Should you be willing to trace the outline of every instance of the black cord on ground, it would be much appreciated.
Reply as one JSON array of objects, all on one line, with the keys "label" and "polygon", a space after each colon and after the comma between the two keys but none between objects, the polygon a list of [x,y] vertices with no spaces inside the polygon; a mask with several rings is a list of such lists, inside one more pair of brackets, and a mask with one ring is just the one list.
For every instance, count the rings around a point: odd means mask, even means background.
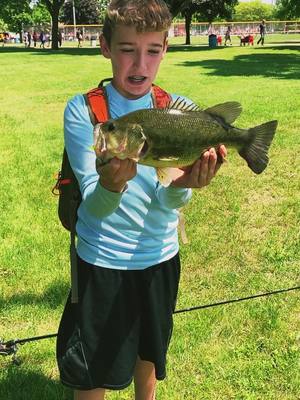
[{"label": "black cord on ground", "polygon": [[[16,365],[20,365],[20,360],[16,356],[18,349],[18,344],[22,345],[28,342],[30,342],[57,337],[57,333],[53,334],[50,334],[39,336],[21,339],[15,339],[4,342],[4,341],[0,339],[0,355],[5,355],[3,356],[12,355],[13,357],[13,361]],[[254,295],[249,296],[230,300],[226,300],[214,303],[198,306],[183,309],[175,310],[173,314],[176,314],[198,310],[223,305],[244,301],[262,297],[283,293],[292,291],[300,289],[300,286],[292,287]]]}]

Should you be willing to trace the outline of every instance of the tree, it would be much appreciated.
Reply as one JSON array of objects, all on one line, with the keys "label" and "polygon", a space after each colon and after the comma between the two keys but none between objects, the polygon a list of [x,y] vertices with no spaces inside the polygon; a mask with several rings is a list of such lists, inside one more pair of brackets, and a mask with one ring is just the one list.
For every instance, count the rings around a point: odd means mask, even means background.
[{"label": "tree", "polygon": [[0,17],[0,31],[3,32],[7,31],[8,30],[8,26]]},{"label": "tree", "polygon": [[21,42],[22,42],[23,32],[23,26],[26,25],[31,24],[32,20],[31,15],[30,0],[0,0],[0,17],[7,25],[9,30],[14,31],[19,33]]},{"label": "tree", "polygon": [[[76,23],[79,24],[99,24],[100,20],[100,4],[98,0],[74,0],[75,9]],[[69,1],[63,5],[60,20],[66,24],[73,24],[73,2]]]},{"label": "tree", "polygon": [[276,8],[275,15],[279,18],[285,20],[290,19],[294,19],[298,17],[300,17],[300,1],[298,0],[277,0],[276,4]]},{"label": "tree", "polygon": [[239,3],[235,8],[234,19],[236,21],[259,21],[263,19],[269,20],[272,19],[274,11],[274,6],[267,4],[263,3],[259,0],[255,0],[255,1]]},{"label": "tree", "polygon": [[186,37],[186,44],[190,44],[190,28],[193,15],[197,13],[203,19],[209,22],[211,22],[218,17],[223,18],[231,19],[234,7],[238,2],[238,0],[185,0],[187,1],[174,0],[166,2],[169,4],[171,13],[175,16],[179,12],[183,15],[185,19]]},{"label": "tree", "polygon": [[32,21],[34,26],[44,26],[45,24],[50,25],[51,23],[51,18],[50,14],[47,9],[45,5],[40,3],[41,4],[35,4],[32,9]]},{"label": "tree", "polygon": [[51,16],[52,22],[52,34],[51,32],[52,38],[52,49],[57,50],[58,48],[58,30],[59,14],[60,10],[63,5],[65,1],[66,0],[40,0],[39,2],[45,5]]}]

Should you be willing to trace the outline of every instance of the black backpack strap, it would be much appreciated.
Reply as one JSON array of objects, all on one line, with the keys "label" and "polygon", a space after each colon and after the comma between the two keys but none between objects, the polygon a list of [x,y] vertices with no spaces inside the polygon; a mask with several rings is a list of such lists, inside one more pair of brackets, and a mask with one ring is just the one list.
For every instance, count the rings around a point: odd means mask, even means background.
[{"label": "black backpack strap", "polygon": [[77,203],[73,198],[70,205],[70,255],[71,277],[71,303],[78,303],[78,264],[76,246],[76,230],[77,210],[78,208]]},{"label": "black backpack strap", "polygon": [[[70,208],[70,254],[71,276],[71,303],[78,303],[78,262],[76,246],[76,230],[77,212],[79,203],[79,199],[75,197],[71,199]],[[97,114],[92,110],[91,103],[89,99],[88,94],[83,94],[84,98],[90,117],[91,123],[95,126],[98,121],[96,116]],[[105,112],[105,119],[108,114],[108,103],[106,102],[106,98],[103,94],[103,98],[106,103],[102,103],[96,102],[97,105],[106,105],[106,110],[102,110]],[[111,80],[111,78],[102,80],[98,87],[103,89],[103,83]],[[94,91],[95,95],[99,96],[98,91]]]}]

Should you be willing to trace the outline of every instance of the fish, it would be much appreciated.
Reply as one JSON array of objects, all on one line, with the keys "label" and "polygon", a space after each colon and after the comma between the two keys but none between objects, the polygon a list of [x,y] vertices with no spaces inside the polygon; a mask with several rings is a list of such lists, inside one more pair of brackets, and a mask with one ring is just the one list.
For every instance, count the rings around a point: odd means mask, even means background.
[{"label": "fish", "polygon": [[235,148],[253,172],[259,174],[263,172],[267,166],[269,161],[268,152],[277,128],[278,120],[272,120],[248,129],[239,128],[232,125],[242,112],[242,107],[240,103],[235,101],[229,101],[202,110],[194,103],[188,103],[183,99],[178,98],[163,109],[154,108],[137,110],[115,119],[110,119],[104,123],[94,125],[94,146],[97,166],[103,165],[114,157],[121,159],[130,158],[140,164],[156,168],[159,181],[167,186],[172,181],[168,177],[170,168],[184,168],[190,166],[207,150],[212,147],[218,148],[222,143],[229,148]]}]

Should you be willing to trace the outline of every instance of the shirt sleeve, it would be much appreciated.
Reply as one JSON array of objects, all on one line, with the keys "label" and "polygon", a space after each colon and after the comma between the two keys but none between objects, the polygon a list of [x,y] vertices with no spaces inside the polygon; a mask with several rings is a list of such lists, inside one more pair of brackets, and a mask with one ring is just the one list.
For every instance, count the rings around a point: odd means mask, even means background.
[{"label": "shirt sleeve", "polygon": [[158,200],[167,208],[172,209],[176,209],[182,207],[186,204],[187,204],[190,199],[192,195],[192,190],[190,189],[183,188],[179,188],[171,186],[165,187],[159,184],[157,188],[156,193]]},{"label": "shirt sleeve", "polygon": [[99,181],[99,176],[95,167],[96,157],[93,148],[93,128],[84,99],[82,95],[77,95],[71,100],[67,104],[64,114],[64,134],[65,146],[71,166],[78,181],[82,197],[82,202],[81,207],[85,207],[90,214],[98,218],[102,218],[107,216],[114,212],[119,205],[122,197],[122,193],[111,192],[102,187]]}]

